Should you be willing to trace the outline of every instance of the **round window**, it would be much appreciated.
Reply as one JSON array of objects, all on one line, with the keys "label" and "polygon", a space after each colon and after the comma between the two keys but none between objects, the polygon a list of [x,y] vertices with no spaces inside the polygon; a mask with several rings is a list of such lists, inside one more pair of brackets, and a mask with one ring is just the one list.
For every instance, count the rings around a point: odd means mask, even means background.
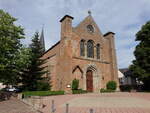
[{"label": "round window", "polygon": [[94,31],[94,27],[92,25],[88,25],[87,27],[87,31],[91,33],[95,32]]}]

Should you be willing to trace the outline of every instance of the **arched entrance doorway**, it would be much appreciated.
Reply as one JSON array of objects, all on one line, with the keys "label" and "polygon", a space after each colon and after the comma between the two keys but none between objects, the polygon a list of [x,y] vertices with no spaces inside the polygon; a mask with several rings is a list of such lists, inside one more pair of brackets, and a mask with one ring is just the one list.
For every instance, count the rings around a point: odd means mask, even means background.
[{"label": "arched entrance doorway", "polygon": [[86,87],[87,91],[92,92],[93,92],[93,72],[90,70],[89,69],[86,73]]}]

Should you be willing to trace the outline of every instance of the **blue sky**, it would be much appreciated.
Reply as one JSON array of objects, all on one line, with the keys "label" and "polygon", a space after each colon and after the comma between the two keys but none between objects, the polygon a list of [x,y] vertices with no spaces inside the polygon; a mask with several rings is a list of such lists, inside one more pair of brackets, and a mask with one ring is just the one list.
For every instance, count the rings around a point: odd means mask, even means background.
[{"label": "blue sky", "polygon": [[44,28],[46,48],[47,49],[51,47],[54,44],[60,39],[60,25],[59,20],[66,14],[68,14],[74,17],[73,24],[73,26],[75,26],[85,18],[88,14],[88,10],[91,10],[94,19],[98,25],[103,34],[109,31],[112,31],[116,33],[115,39],[117,56],[118,66],[120,68],[124,68],[129,66],[134,58],[133,52],[137,43],[137,42],[133,41],[135,40],[135,34],[140,30],[141,26],[147,22],[150,18],[150,0],[0,0],[0,9],[2,9],[8,12],[15,17],[18,18],[17,24],[22,25],[25,29],[26,36],[28,37],[28,38],[22,42],[25,44],[29,44],[30,42],[31,37],[33,36],[34,32],[38,30],[40,32],[43,24],[44,24]]}]

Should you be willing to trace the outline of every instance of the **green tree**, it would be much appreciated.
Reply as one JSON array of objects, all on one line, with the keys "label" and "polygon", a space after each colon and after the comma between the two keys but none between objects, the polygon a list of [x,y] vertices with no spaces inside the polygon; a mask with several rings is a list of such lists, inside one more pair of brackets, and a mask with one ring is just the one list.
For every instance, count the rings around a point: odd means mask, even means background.
[{"label": "green tree", "polygon": [[39,88],[38,86],[40,85],[37,85],[43,83],[41,82],[46,82],[46,77],[42,77],[44,76],[42,75],[46,73],[46,71],[43,71],[45,67],[42,66],[45,62],[46,61],[40,58],[41,57],[43,52],[42,53],[42,49],[41,44],[39,40],[39,36],[38,32],[36,32],[33,37],[32,42],[33,43],[31,43],[29,48],[31,49],[30,55],[31,55],[30,61],[31,61],[30,65],[24,70],[21,79],[22,77],[22,82],[25,90],[29,90],[33,91],[34,90],[38,90]]},{"label": "green tree", "polygon": [[0,10],[0,81],[4,83],[5,84],[12,85],[17,84],[18,75],[17,77],[18,70],[17,70],[18,68],[16,64],[16,58],[21,46],[20,39],[23,39],[24,37],[24,32],[22,27],[14,24],[17,20],[17,19],[13,17],[9,14],[5,12],[2,10]]},{"label": "green tree", "polygon": [[22,82],[22,78],[21,78],[24,71],[25,70],[26,70],[31,63],[31,54],[30,56],[31,52],[31,49],[26,47],[24,47],[20,48],[20,49],[16,55],[16,66],[17,64],[16,68],[17,76],[16,74],[17,78],[17,83],[22,83],[21,80]]},{"label": "green tree", "polygon": [[134,52],[134,53],[136,60],[133,61],[133,65],[130,66],[130,69],[134,76],[138,78],[139,80],[143,81],[144,85],[144,87],[146,90],[150,90],[150,21],[149,21],[144,25],[143,25],[141,29],[136,35],[136,41],[140,42],[139,43],[136,47],[135,51]]},{"label": "green tree", "polygon": [[18,68],[19,72],[20,72],[25,69],[31,64],[31,59],[30,61],[31,57],[31,54],[30,56],[31,50],[31,49],[27,47],[21,47],[16,56],[16,64],[19,69]]}]

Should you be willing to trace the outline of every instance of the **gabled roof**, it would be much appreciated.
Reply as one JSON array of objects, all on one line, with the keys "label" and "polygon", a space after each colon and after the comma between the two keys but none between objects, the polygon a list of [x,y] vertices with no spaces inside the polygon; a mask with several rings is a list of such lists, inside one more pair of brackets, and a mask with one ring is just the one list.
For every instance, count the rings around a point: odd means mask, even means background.
[{"label": "gabled roof", "polygon": [[132,72],[127,68],[122,68],[124,69],[119,69],[121,73],[122,72],[125,76],[132,76]]},{"label": "gabled roof", "polygon": [[89,22],[89,24],[93,23],[96,28],[97,28],[101,35],[102,33],[95,21],[92,16],[93,15],[88,15],[85,19],[78,24],[75,28],[77,28],[81,26],[83,26],[81,25],[87,22]]},{"label": "gabled roof", "polygon": [[46,51],[43,53],[43,55],[47,53],[47,52],[51,50],[55,47],[61,42],[59,41],[52,46]]}]

